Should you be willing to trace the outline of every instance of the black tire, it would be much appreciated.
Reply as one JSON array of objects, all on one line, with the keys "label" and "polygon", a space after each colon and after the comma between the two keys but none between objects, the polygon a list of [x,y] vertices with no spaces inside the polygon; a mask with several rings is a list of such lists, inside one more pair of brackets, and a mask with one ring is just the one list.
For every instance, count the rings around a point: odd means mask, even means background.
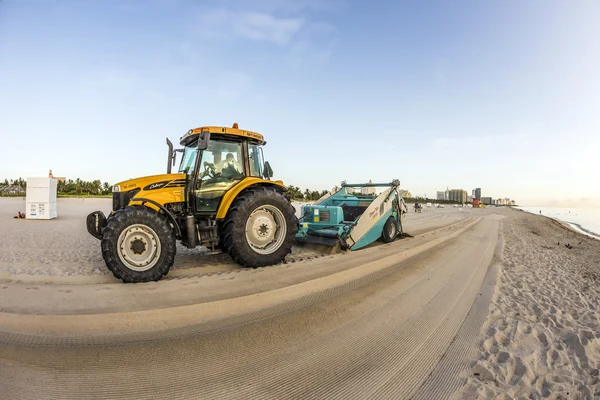
[{"label": "black tire", "polygon": [[[131,283],[157,281],[167,274],[174,261],[176,250],[176,239],[172,228],[165,218],[154,211],[144,206],[131,206],[118,211],[108,219],[101,241],[102,254],[108,268],[115,277],[126,283]],[[143,270],[135,270],[126,265],[120,258],[124,251],[119,249],[119,239],[122,233],[134,225],[141,225],[152,230],[155,234],[154,238],[157,242],[156,248],[160,251],[160,255],[147,264],[153,264],[150,268]],[[144,252],[151,248],[144,245]],[[131,249],[133,250],[133,243]]]},{"label": "black tire", "polygon": [[388,243],[393,242],[396,238],[398,234],[398,231],[396,222],[394,218],[390,216],[384,225],[382,234],[381,239],[384,243]]},{"label": "black tire", "polygon": [[[298,228],[294,210],[289,201],[284,195],[272,188],[264,187],[252,187],[240,193],[232,205],[224,221],[222,231],[225,250],[237,264],[247,267],[258,267],[276,264],[284,260],[291,251]],[[285,220],[286,231],[281,244],[271,254],[260,254],[249,244],[246,233],[246,226],[251,214],[262,206],[273,206],[279,210]]]}]

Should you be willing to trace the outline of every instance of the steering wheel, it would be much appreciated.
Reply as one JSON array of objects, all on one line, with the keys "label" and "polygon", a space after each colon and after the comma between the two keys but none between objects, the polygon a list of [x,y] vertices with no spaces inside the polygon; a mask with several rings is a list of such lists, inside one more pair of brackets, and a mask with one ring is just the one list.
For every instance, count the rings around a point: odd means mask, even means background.
[{"label": "steering wheel", "polygon": [[209,163],[205,161],[204,164],[204,171],[203,175],[206,176],[207,176],[212,179],[214,179],[216,175],[216,171],[215,166],[213,163]]}]

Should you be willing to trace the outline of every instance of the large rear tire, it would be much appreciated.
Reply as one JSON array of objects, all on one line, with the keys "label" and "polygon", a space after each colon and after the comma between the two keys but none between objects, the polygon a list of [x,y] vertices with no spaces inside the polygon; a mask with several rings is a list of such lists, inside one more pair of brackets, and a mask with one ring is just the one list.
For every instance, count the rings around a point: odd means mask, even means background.
[{"label": "large rear tire", "polygon": [[276,264],[284,260],[291,251],[298,228],[294,210],[289,201],[279,192],[274,189],[265,187],[253,187],[242,192],[232,204],[223,224],[223,244],[227,252],[237,264],[248,267],[258,267]]},{"label": "large rear tire", "polygon": [[108,219],[101,241],[102,254],[107,266],[114,276],[126,283],[131,283],[157,281],[167,274],[174,261],[176,250],[176,242],[174,233],[167,220],[153,210],[143,206],[131,206],[118,211]]}]

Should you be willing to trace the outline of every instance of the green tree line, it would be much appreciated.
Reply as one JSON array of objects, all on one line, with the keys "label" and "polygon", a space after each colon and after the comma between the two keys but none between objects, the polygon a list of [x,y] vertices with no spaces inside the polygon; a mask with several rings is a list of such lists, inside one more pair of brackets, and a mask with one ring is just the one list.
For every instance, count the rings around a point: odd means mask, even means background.
[{"label": "green tree line", "polygon": [[[81,196],[100,195],[110,195],[112,191],[112,185],[107,182],[102,183],[100,180],[86,181],[79,178],[74,180],[70,179],[63,181],[59,181],[57,185],[57,191],[59,195]],[[315,201],[327,193],[328,190],[317,191],[317,190],[303,189],[293,185],[288,185],[286,195],[290,200],[305,201]],[[0,182],[0,195],[20,195],[25,194],[26,186],[26,180],[20,177],[16,179],[6,179]],[[454,202],[439,200],[418,198],[412,199],[405,199],[405,201],[410,202],[418,201],[423,202],[429,201],[439,203],[452,203]]]},{"label": "green tree line", "polygon": [[[102,183],[100,180],[86,181],[79,178],[73,180],[72,178],[65,181],[59,181],[57,184],[57,191],[59,195],[109,195],[112,190],[112,186],[107,182]],[[319,191],[307,189],[303,190],[296,186],[290,185],[286,194],[291,200],[310,201],[314,201],[318,199],[328,192],[327,190]],[[14,195],[25,194],[26,186],[26,180],[20,177],[16,179],[6,179],[0,182],[0,195]]]},{"label": "green tree line", "polygon": [[307,201],[315,201],[324,195],[328,193],[328,190],[324,190],[320,192],[315,190],[305,189],[303,192],[301,188],[292,185],[288,185],[286,195],[290,200]]},{"label": "green tree line", "polygon": [[[58,181],[57,186],[57,190],[58,194],[67,195],[106,195],[110,194],[112,190],[112,186],[107,182],[102,183],[100,180],[86,181],[79,178],[73,180],[71,179],[63,181]],[[25,193],[27,181],[20,177],[16,179],[6,179],[0,182],[0,193],[12,194]]]}]

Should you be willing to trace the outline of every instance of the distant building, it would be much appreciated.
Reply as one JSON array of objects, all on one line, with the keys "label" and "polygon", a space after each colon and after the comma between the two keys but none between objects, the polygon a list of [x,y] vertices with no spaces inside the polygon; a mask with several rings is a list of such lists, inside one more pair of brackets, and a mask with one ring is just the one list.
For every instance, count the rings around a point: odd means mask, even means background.
[{"label": "distant building", "polygon": [[486,205],[491,205],[492,203],[492,198],[490,197],[482,197],[480,198],[482,203]]},{"label": "distant building", "polygon": [[466,190],[460,189],[453,189],[449,190],[449,196],[448,200],[459,203],[463,204],[467,202],[467,194]]},{"label": "distant building", "polygon": [[446,192],[444,191],[437,191],[437,194],[436,199],[439,200],[446,200],[445,196]]},{"label": "distant building", "polygon": [[474,190],[473,188],[472,194],[473,198],[482,199],[481,196],[481,188],[475,188]]},{"label": "distant building", "polygon": [[[361,194],[364,195],[375,195],[376,193],[376,188],[374,187],[365,187],[361,188]],[[368,184],[372,184],[372,180],[369,180]]]}]

